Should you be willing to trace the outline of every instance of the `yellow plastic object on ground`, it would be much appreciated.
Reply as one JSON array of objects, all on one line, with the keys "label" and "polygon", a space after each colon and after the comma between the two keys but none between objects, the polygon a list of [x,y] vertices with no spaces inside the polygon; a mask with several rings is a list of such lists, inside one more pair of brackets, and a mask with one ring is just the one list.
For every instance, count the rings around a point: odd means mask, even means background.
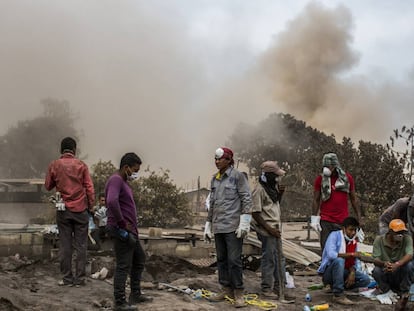
[{"label": "yellow plastic object on ground", "polygon": [[325,303],[327,304],[315,305],[310,308],[311,311],[317,311],[328,310],[329,308],[329,304]]},{"label": "yellow plastic object on ground", "polygon": [[[247,294],[243,296],[244,299],[246,304],[249,305],[255,306],[263,310],[276,310],[278,306],[274,303],[267,301],[261,300],[259,299],[257,294]],[[195,291],[194,292],[192,297],[196,299],[201,297],[204,298],[208,299],[212,294],[213,293],[209,291],[204,289],[200,289]],[[230,304],[234,304],[234,299],[228,296],[226,296],[226,301],[230,303]]]}]

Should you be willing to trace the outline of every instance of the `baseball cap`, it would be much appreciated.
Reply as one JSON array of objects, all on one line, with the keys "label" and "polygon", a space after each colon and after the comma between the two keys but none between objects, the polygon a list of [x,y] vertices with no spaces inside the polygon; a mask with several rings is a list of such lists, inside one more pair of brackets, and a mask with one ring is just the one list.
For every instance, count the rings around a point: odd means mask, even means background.
[{"label": "baseball cap", "polygon": [[400,219],[393,219],[389,224],[389,229],[390,229],[395,232],[406,231],[407,231],[407,229],[404,222]]},{"label": "baseball cap", "polygon": [[277,175],[281,176],[285,175],[286,172],[280,168],[277,162],[278,161],[266,161],[261,164],[261,166],[262,172],[266,173],[267,172],[271,172],[276,174]]}]

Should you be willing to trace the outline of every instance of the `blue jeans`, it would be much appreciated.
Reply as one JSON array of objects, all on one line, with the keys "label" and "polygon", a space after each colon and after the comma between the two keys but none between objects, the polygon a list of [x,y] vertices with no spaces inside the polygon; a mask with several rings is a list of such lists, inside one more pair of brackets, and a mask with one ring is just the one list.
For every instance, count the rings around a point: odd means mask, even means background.
[{"label": "blue jeans", "polygon": [[406,293],[409,291],[410,286],[414,281],[414,266],[412,260],[405,265],[399,268],[394,272],[391,273],[383,271],[383,268],[375,267],[372,274],[377,283],[379,288],[385,293],[391,289],[395,292],[399,292]]},{"label": "blue jeans", "polygon": [[[262,249],[261,268],[262,280],[261,285],[262,291],[279,290],[280,285],[285,285],[285,259],[282,252],[281,254],[282,266],[282,271],[279,271],[278,252],[278,243],[281,243],[281,240],[276,238],[272,236],[264,236],[257,232],[258,239],[262,242]],[[279,280],[282,280],[282,284],[280,284]],[[280,244],[280,249],[282,249],[281,246]]]},{"label": "blue jeans", "polygon": [[237,238],[235,232],[229,233],[221,233],[215,234],[215,242],[217,257],[217,262],[219,282],[223,287],[229,287],[233,289],[243,289],[242,262],[242,251],[243,239]]},{"label": "blue jeans", "polygon": [[[345,259],[338,257],[333,260],[326,269],[323,274],[323,278],[322,279],[324,284],[330,284],[332,288],[333,294],[339,295],[343,293],[344,289],[345,280],[346,280],[349,274],[349,270],[345,269]],[[370,282],[369,276],[365,274],[360,271],[355,271],[355,283],[351,288],[362,287],[366,287]]]}]

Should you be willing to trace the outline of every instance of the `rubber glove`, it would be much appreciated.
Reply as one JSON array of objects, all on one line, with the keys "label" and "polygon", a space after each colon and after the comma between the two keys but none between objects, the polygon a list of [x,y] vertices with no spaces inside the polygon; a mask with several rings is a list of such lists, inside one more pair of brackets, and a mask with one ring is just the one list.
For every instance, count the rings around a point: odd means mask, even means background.
[{"label": "rubber glove", "polygon": [[251,218],[252,218],[251,214],[241,214],[240,217],[240,221],[239,226],[236,230],[235,232],[237,236],[237,238],[245,238],[249,232],[250,230],[250,226]]},{"label": "rubber glove", "polygon": [[380,304],[384,304],[391,305],[393,303],[391,298],[393,295],[393,293],[390,289],[388,292],[380,295],[377,295],[376,298],[382,303]]},{"label": "rubber glove", "polygon": [[356,232],[356,237],[358,238],[358,242],[362,243],[364,241],[365,235],[365,234],[361,228],[359,228]]},{"label": "rubber glove", "polygon": [[319,233],[319,232],[323,230],[322,229],[320,225],[320,216],[318,216],[312,215],[311,217],[311,221],[310,225],[315,231]]},{"label": "rubber glove", "polygon": [[205,243],[211,243],[211,240],[213,236],[212,232],[211,223],[212,222],[207,221],[205,224],[204,235],[204,239]]}]

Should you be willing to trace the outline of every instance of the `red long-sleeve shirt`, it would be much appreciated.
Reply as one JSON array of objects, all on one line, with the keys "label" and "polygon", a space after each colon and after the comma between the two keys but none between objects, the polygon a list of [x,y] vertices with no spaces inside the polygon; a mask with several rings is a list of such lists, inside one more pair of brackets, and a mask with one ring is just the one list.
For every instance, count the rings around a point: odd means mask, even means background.
[{"label": "red long-sleeve shirt", "polygon": [[56,191],[60,192],[63,200],[67,209],[73,212],[83,212],[86,208],[94,206],[95,197],[93,183],[91,179],[87,165],[83,162],[75,157],[72,153],[64,153],[60,158],[50,163],[45,180],[45,188],[49,191],[56,187]]}]

